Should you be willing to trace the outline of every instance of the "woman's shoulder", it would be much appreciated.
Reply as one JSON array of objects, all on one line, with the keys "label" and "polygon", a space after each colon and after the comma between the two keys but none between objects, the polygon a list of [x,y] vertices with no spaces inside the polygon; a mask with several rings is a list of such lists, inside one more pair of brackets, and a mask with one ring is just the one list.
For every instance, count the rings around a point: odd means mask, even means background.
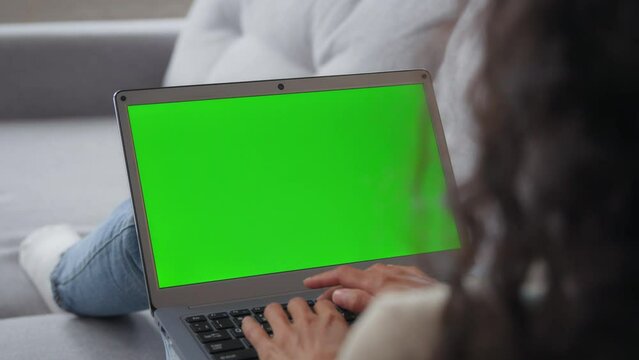
[{"label": "woman's shoulder", "polygon": [[353,327],[347,338],[340,354],[340,359],[346,359],[350,360],[361,359],[418,358],[427,359],[438,341],[442,313],[450,294],[449,286],[438,284],[424,289],[400,292],[389,293],[379,296],[360,317]]}]

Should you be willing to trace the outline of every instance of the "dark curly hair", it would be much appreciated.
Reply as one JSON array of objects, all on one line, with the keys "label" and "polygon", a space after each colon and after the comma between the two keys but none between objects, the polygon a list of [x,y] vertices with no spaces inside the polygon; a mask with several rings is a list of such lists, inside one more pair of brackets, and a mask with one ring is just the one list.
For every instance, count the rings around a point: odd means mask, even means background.
[{"label": "dark curly hair", "polygon": [[[468,359],[639,359],[637,341],[639,333],[639,261],[637,208],[639,201],[639,0],[492,0],[485,14],[485,62],[470,93],[480,130],[481,155],[477,172],[465,192],[464,210],[471,225],[472,241],[467,258],[472,258],[489,235],[484,226],[488,212],[495,220],[498,231],[493,235],[494,257],[485,286],[475,291],[461,285],[470,263],[466,261],[453,284],[453,294],[444,318],[443,340],[437,358],[461,360]],[[545,292],[535,302],[521,295],[532,264],[540,264],[545,270]]]}]

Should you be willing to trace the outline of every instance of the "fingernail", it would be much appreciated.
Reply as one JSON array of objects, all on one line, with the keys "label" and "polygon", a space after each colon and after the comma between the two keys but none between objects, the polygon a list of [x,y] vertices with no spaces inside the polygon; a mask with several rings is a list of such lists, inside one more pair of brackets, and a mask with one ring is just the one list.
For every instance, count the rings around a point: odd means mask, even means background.
[{"label": "fingernail", "polygon": [[339,289],[333,292],[333,301],[337,303],[338,302],[345,302],[349,296],[349,292],[347,290]]}]

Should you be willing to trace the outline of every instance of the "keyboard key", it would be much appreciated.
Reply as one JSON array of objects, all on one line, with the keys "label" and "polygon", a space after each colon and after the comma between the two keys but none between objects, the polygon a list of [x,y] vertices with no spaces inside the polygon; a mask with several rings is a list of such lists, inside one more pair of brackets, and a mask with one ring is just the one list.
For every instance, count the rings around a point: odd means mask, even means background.
[{"label": "keyboard key", "polygon": [[350,323],[354,322],[357,318],[357,315],[349,311],[345,311],[343,314],[345,320]]},{"label": "keyboard key", "polygon": [[236,337],[234,338],[241,338],[245,337],[245,336],[242,329],[239,327],[238,327],[228,330],[228,331]]},{"label": "keyboard key", "polygon": [[263,329],[269,334],[272,334],[273,332],[271,325],[269,323],[266,323],[262,324]]},{"label": "keyboard key", "polygon": [[255,307],[250,310],[255,314],[262,314],[264,312],[265,306],[258,306],[260,307]]},{"label": "keyboard key", "polygon": [[207,344],[207,350],[212,354],[226,352],[240,349],[244,349],[244,344],[239,340],[235,339],[233,340],[228,340],[212,343]]},{"label": "keyboard key", "polygon": [[241,326],[242,322],[244,318],[244,317],[248,317],[246,316],[238,316],[240,317],[235,317],[234,319],[236,323],[237,326]]},{"label": "keyboard key", "polygon": [[188,323],[202,322],[206,321],[206,319],[204,315],[197,315],[193,316],[190,316],[184,319]]},{"label": "keyboard key", "polygon": [[249,310],[247,309],[241,309],[239,310],[234,310],[230,311],[230,315],[234,317],[247,316],[251,314]]},{"label": "keyboard key", "polygon": [[307,300],[307,302],[308,306],[312,308],[313,306],[314,308],[315,302],[314,300],[313,300]]},{"label": "keyboard key", "polygon": [[198,333],[203,332],[207,332],[213,330],[209,324],[204,322],[199,322],[191,324],[190,325],[191,329],[195,332]]},{"label": "keyboard key", "polygon": [[227,340],[231,338],[229,334],[225,332],[221,331],[213,331],[215,332],[210,332],[198,334],[198,337],[202,343],[206,343],[216,341]]},{"label": "keyboard key", "polygon": [[337,311],[341,313],[347,322],[352,322],[357,319],[357,315],[347,310],[340,307],[336,307]]},{"label": "keyboard key", "polygon": [[243,349],[245,350],[240,350],[224,353],[213,355],[213,360],[250,360],[257,359],[257,352],[253,349]]},{"label": "keyboard key", "polygon": [[212,323],[216,330],[228,329],[229,328],[234,328],[235,326],[232,321],[228,318],[220,318],[222,319],[217,319],[212,321]]},{"label": "keyboard key", "polygon": [[227,312],[218,312],[216,313],[212,313],[208,315],[209,319],[213,320],[225,318],[228,318],[229,316]]},{"label": "keyboard key", "polygon": [[256,316],[255,314],[255,319],[260,323],[262,324],[267,322],[267,321],[264,314],[257,314]]}]

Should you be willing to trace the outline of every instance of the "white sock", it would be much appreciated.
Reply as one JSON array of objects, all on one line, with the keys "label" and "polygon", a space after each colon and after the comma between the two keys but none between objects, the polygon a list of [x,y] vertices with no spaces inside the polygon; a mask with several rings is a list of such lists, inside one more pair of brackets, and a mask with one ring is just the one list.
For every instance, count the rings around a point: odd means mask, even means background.
[{"label": "white sock", "polygon": [[47,305],[51,312],[65,312],[56,303],[53,297],[51,286],[50,277],[51,273],[59,261],[61,254],[79,240],[80,236],[69,225],[53,225],[41,228],[33,232],[20,244],[19,257],[19,263],[27,274]]}]

